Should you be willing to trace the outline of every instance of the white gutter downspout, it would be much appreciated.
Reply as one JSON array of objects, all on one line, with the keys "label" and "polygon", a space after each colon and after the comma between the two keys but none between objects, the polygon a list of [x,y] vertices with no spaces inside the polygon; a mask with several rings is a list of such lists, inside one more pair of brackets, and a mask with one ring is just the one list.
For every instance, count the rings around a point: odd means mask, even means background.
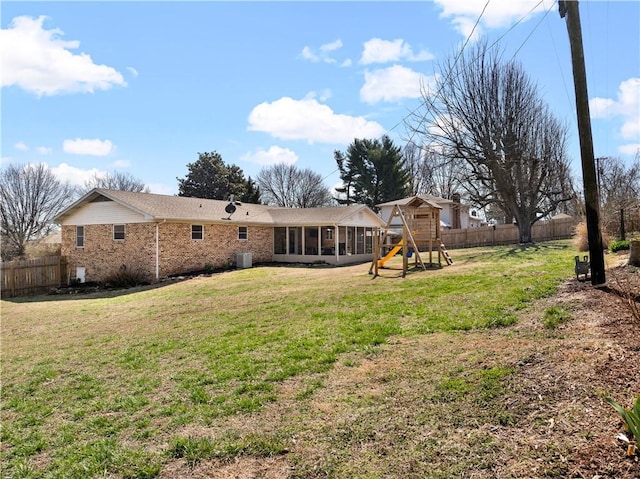
[{"label": "white gutter downspout", "polygon": [[155,232],[155,275],[156,281],[159,280],[159,223],[156,223]]}]

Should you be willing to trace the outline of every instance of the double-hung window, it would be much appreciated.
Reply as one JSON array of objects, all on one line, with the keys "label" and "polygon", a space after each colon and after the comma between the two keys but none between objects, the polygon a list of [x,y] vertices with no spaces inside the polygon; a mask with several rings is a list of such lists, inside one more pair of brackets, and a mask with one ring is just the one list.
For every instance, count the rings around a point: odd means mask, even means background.
[{"label": "double-hung window", "polygon": [[123,241],[125,238],[125,225],[121,224],[122,225],[113,225],[113,239],[116,241]]},{"label": "double-hung window", "polygon": [[248,238],[248,227],[244,226],[239,226],[238,229],[238,239],[241,240],[247,240]]},{"label": "double-hung window", "polygon": [[76,248],[84,248],[85,240],[85,231],[84,226],[76,226]]},{"label": "double-hung window", "polygon": [[204,229],[203,225],[192,225],[191,228],[191,239],[194,240],[203,240],[204,233]]}]

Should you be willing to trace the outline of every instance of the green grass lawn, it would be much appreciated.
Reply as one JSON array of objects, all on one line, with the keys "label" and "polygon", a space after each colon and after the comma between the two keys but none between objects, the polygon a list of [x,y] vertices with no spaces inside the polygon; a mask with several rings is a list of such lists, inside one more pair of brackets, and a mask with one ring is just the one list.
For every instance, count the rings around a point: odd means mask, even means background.
[{"label": "green grass lawn", "polygon": [[[415,271],[400,279],[398,269],[384,269],[376,280],[368,272],[369,264],[343,267],[259,267],[193,279],[156,288],[71,296],[45,296],[2,302],[1,348],[2,352],[1,460],[3,477],[22,478],[156,477],[169,462],[180,457],[193,464],[202,459],[287,454],[301,477],[312,477],[319,462],[325,465],[318,477],[354,477],[347,457],[354,440],[353,423],[346,437],[339,424],[310,425],[317,419],[310,405],[325,392],[325,379],[337,366],[354,369],[365,358],[381,354],[399,340],[410,341],[430,335],[454,338],[515,323],[518,313],[532,301],[553,294],[560,282],[572,276],[574,251],[568,240],[525,247],[511,246],[450,251],[455,263],[439,270]],[[428,404],[464,421],[498,405],[512,366],[498,359],[489,367],[461,368],[455,357],[422,369],[431,375],[420,378],[430,389]],[[285,402],[284,384],[299,384],[280,423],[243,433],[230,425],[247,418],[255,422],[264,412]],[[319,459],[297,449],[295,438],[313,430],[319,446],[333,437],[334,452]],[[373,414],[361,434],[372,433],[379,418]],[[477,453],[490,446],[479,437],[473,439]],[[466,412],[461,410],[471,395],[475,406]],[[435,452],[424,447],[413,459]],[[213,434],[189,434],[189,430],[205,431],[210,428]],[[457,474],[453,468],[431,478]],[[400,266],[399,256],[388,263],[391,268]],[[510,422],[510,417],[496,417],[496,421]],[[407,377],[420,373],[409,369]],[[385,404],[384,396],[376,404]]]}]

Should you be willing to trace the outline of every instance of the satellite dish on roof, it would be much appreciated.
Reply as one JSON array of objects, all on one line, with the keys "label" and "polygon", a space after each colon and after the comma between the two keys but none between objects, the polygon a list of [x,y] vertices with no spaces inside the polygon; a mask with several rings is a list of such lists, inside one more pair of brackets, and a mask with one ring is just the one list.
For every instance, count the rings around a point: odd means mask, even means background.
[{"label": "satellite dish on roof", "polygon": [[236,211],[236,207],[234,203],[234,195],[230,195],[229,202],[226,206],[225,208],[225,212],[229,214],[229,218],[222,218],[226,220],[231,220],[231,215]]}]

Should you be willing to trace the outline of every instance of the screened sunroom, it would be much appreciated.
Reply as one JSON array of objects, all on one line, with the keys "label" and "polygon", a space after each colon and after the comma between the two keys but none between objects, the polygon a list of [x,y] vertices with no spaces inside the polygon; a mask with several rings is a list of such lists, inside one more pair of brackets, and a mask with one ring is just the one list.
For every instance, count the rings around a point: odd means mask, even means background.
[{"label": "screened sunroom", "polygon": [[[281,262],[297,262],[306,263],[323,262],[331,264],[364,262],[371,261],[373,250],[373,236],[383,224],[382,220],[371,210],[365,206],[360,205],[348,207],[301,209],[296,212],[298,219],[291,215],[289,226],[282,225],[287,218],[278,217],[276,222],[283,226],[274,226],[274,261]],[[340,214],[342,218],[331,218],[342,220],[329,224],[320,221],[330,219],[326,216],[330,216]],[[315,225],[307,223],[312,219],[319,220]]]}]

